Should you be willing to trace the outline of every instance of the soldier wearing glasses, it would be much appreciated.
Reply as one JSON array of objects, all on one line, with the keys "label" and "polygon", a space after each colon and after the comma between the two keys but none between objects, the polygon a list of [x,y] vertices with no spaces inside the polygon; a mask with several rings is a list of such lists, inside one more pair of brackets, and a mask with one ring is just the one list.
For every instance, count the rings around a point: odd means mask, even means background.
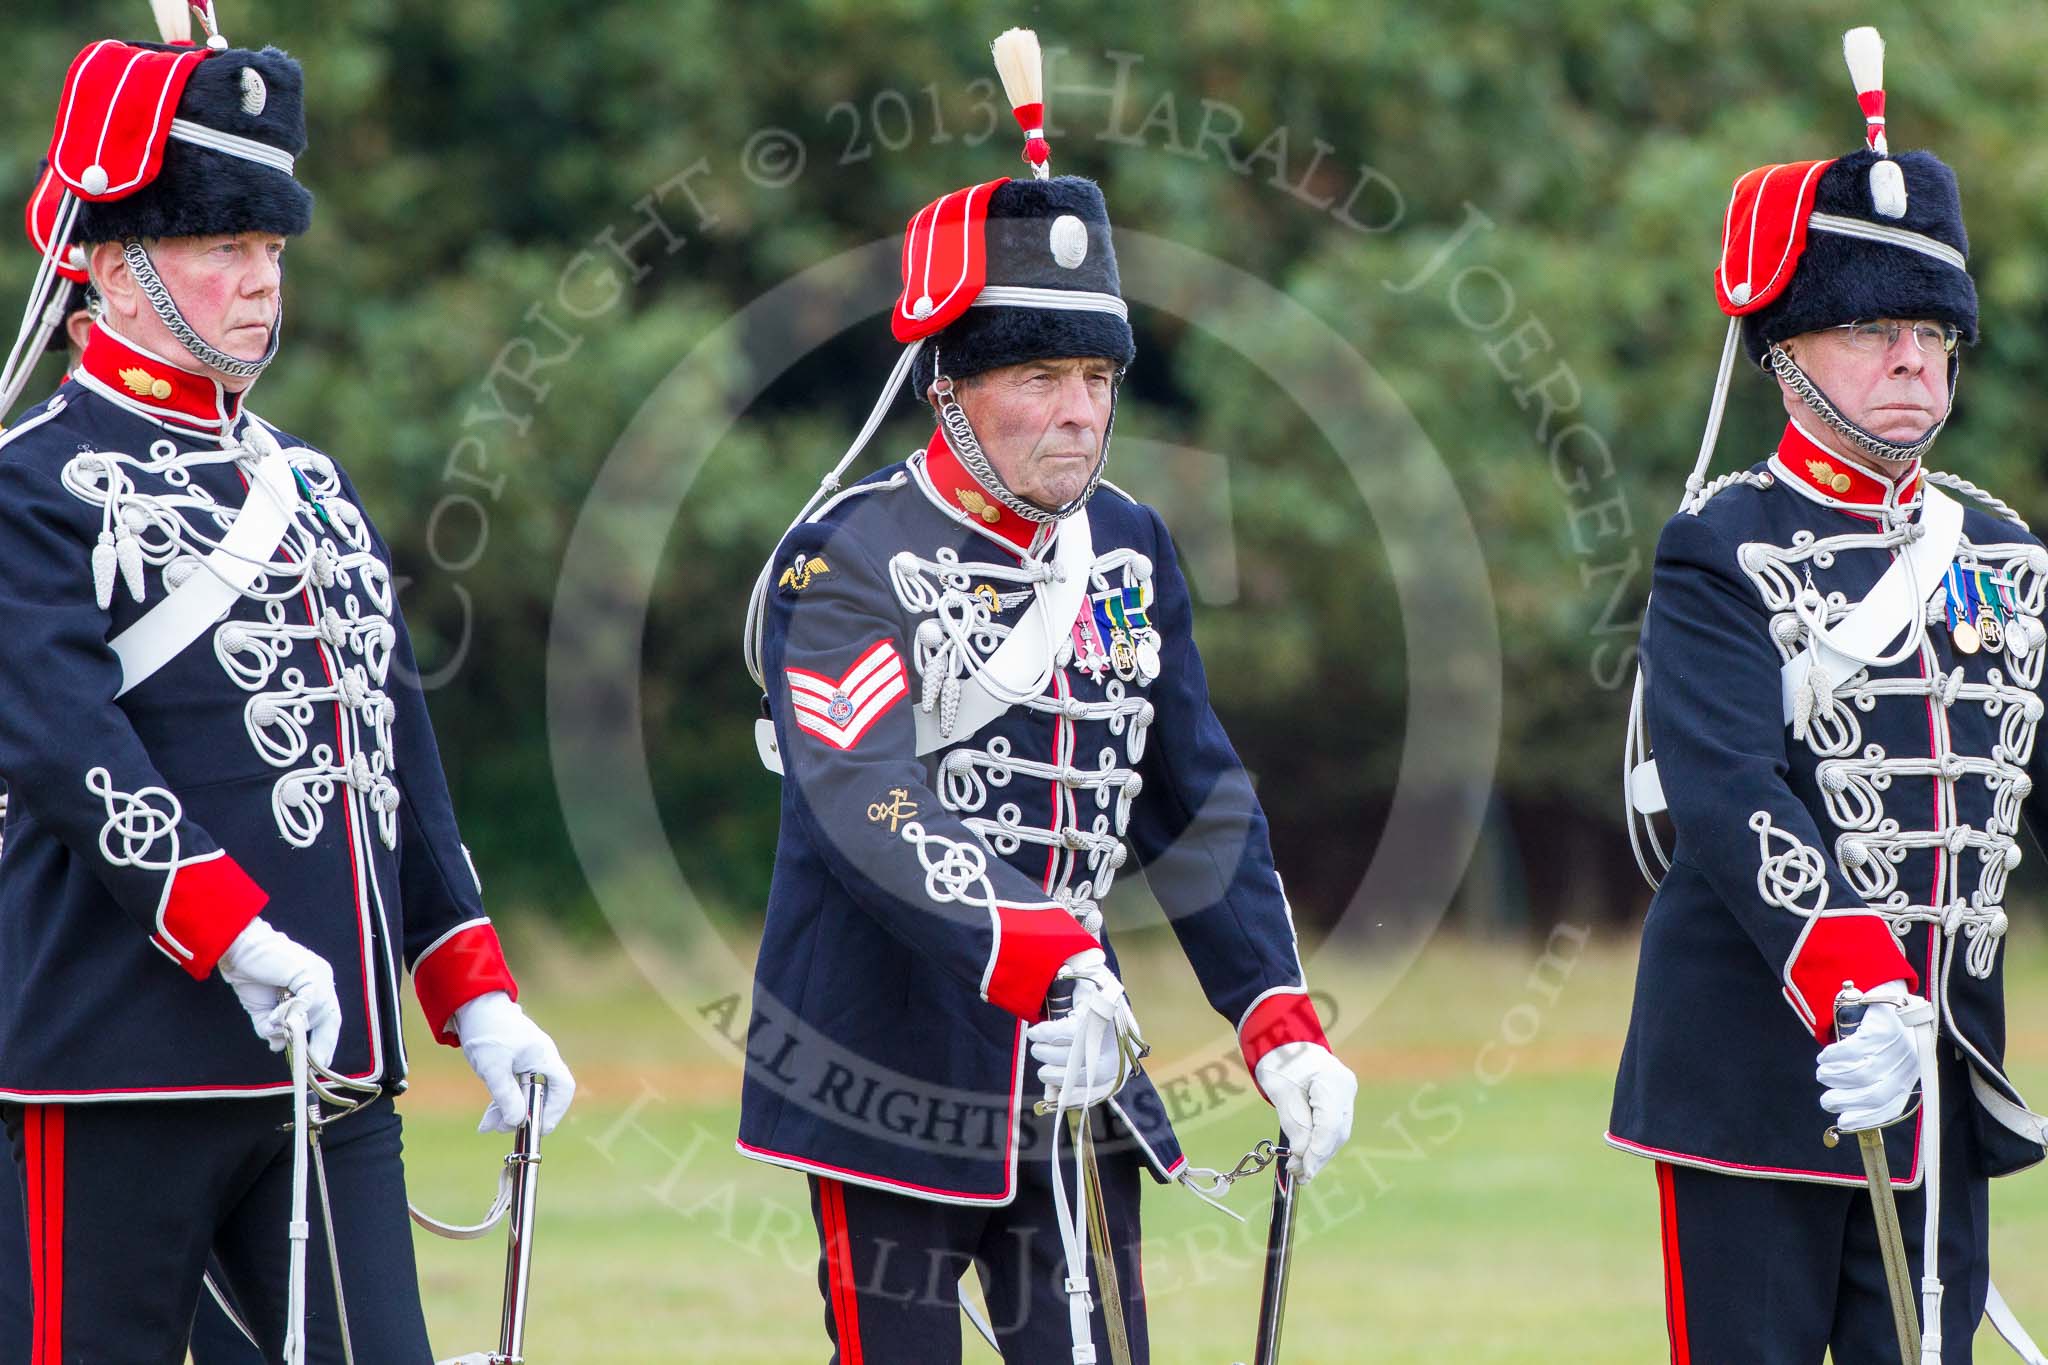
[{"label": "soldier wearing glasses", "polygon": [[[1645,927],[1636,1000],[1617,1085],[1609,1142],[1657,1161],[1672,1359],[1774,1365],[1899,1359],[1899,1336],[1859,1142],[1823,1145],[1824,1129],[1882,1129],[1915,1302],[1926,1274],[1946,1283],[1934,1317],[1951,1365],[1970,1360],[1970,1340],[1989,1300],[1986,1181],[2042,1159],[2042,1127],[2005,1076],[2001,948],[2024,797],[2043,780],[2038,751],[2048,553],[2008,507],[1923,463],[1952,411],[1962,343],[1977,340],[1978,313],[1955,175],[1930,152],[1887,153],[1878,35],[1858,29],[1846,44],[1869,134],[1866,148],[1839,159],[1760,167],[1735,183],[1715,285],[1731,327],[1721,385],[1739,347],[1772,384],[1789,420],[1768,459],[1707,483],[1711,430],[1683,508],[1665,527],[1657,552],[1634,733],[1656,749],[1630,776],[1635,810],[1668,809],[1676,837],[1658,890]],[[1932,1150],[1938,1146],[1938,1254],[1929,1266],[1922,1249]],[[1853,1032],[1838,1031],[1835,1006],[1847,986],[1874,1002]],[[1939,1113],[1912,1108],[1915,1088],[1940,1095]]]}]

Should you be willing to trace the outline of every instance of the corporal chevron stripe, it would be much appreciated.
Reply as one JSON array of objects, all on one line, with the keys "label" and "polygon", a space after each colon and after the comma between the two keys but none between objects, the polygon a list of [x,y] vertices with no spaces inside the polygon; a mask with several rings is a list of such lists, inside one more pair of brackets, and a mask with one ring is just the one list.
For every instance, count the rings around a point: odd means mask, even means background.
[{"label": "corporal chevron stripe", "polygon": [[877,642],[860,656],[843,677],[836,678],[793,667],[784,669],[791,690],[792,718],[797,726],[842,751],[852,749],[875,722],[909,691],[903,664],[891,641],[885,639]]}]

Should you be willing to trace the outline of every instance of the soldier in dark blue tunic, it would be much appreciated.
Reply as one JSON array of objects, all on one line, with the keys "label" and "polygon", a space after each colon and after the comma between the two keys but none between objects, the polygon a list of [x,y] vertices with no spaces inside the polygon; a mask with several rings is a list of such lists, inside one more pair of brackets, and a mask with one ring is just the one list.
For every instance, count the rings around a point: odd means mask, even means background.
[{"label": "soldier in dark blue tunic", "polygon": [[[1245,1062],[1279,1110],[1298,1168],[1311,1177],[1347,1137],[1356,1082],[1330,1051],[1312,1006],[1259,804],[1208,699],[1186,582],[1158,514],[1102,480],[1116,387],[1135,352],[1101,193],[1091,181],[1044,175],[1043,141],[1034,139],[1040,178],[988,182],[942,196],[909,223],[893,332],[906,346],[882,402],[904,378],[935,407],[940,427],[921,450],[805,511],[763,571],[751,661],[767,693],[762,750],[783,778],[780,842],[756,977],[738,1148],[746,1156],[807,1173],[821,1242],[820,1281],[837,1362],[959,1361],[958,1280],[977,1270],[1006,1360],[1111,1360],[1109,1317],[1120,1312],[1132,1360],[1146,1359],[1137,1206],[1142,1174],[1170,1183],[1187,1168],[1156,1090],[1130,1063],[1140,1043],[1100,910],[1116,879],[1143,866],[1213,1006],[1238,1026]],[[1098,1142],[1111,1274],[1073,1240],[1074,1174],[1063,1128],[1032,1111],[1041,1093],[1085,1113]],[[1072,984],[1073,1016],[1045,1018],[1056,981]],[[1019,117],[1034,135],[1043,111],[1030,104]]]},{"label": "soldier in dark blue tunic", "polygon": [[[2001,948],[2025,797],[2044,777],[2038,748],[2048,551],[2007,506],[1922,463],[1949,414],[1962,344],[1976,341],[1979,315],[1954,174],[1929,152],[1888,154],[1878,35],[1859,29],[1847,44],[1868,130],[1866,148],[1841,159],[1762,167],[1736,182],[1716,291],[1731,321],[1712,426],[1738,349],[1765,370],[1790,417],[1774,452],[1751,468],[1704,483],[1711,428],[1683,508],[1662,532],[1644,634],[1636,720],[1629,797],[1637,814],[1668,809],[1676,840],[1667,859],[1654,827],[1635,827],[1664,872],[1645,925],[1635,1006],[1617,1082],[1609,1142],[1657,1162],[1672,1359],[1702,1365],[1811,1365],[1923,1358],[1965,1362],[1988,1303],[2001,1330],[2013,1328],[1988,1281],[1986,1181],[2041,1160],[2044,1130],[2005,1076]],[[1823,1142],[1827,1128],[1882,1131],[1882,1166],[1865,1165],[1861,1141]],[[1894,1206],[1906,1255],[1886,1261],[1883,1211]],[[1908,1344],[1911,1310],[1928,1340]],[[1909,1111],[1916,1085],[1931,1102]]]},{"label": "soldier in dark blue tunic", "polygon": [[[0,1105],[26,1204],[34,1364],[181,1361],[209,1259],[268,1350],[285,1339],[292,1156],[283,1010],[306,1011],[315,1059],[387,1093],[329,1128],[323,1142],[356,1358],[419,1365],[430,1358],[413,1271],[393,1093],[405,1083],[400,993],[407,968],[436,1037],[461,1048],[493,1094],[486,1125],[509,1128],[524,1119],[519,1073],[550,1076],[549,1126],[574,1092],[551,1041],[525,1017],[459,836],[395,591],[389,553],[338,463],[248,411],[245,393],[278,350],[284,241],[306,229],[312,199],[292,176],[305,142],[300,67],[281,52],[232,49],[209,28],[207,46],[92,44],[67,75],[49,160],[58,195],[44,255],[54,267],[77,245],[105,304],[76,373],[0,438],[0,770],[9,797],[0,867]],[[312,1233],[310,1343],[315,1359],[340,1358],[322,1231]],[[0,391],[17,391],[26,371],[9,370]],[[27,336],[50,301],[31,300]]]},{"label": "soldier in dark blue tunic", "polygon": [[[0,1361],[28,1360],[31,1352],[32,1283],[27,1248],[23,1192],[18,1181],[0,1171]],[[190,1349],[194,1365],[257,1365],[263,1357],[225,1303],[216,1284],[199,1302]],[[53,312],[63,318],[54,329],[47,350],[67,356],[66,374],[80,365],[96,308],[84,269],[67,261],[58,263],[57,272],[70,283]],[[47,230],[54,219],[58,186],[45,168],[32,197],[28,218],[30,239],[39,256],[48,248]],[[6,798],[0,790],[0,815],[4,815]]]}]

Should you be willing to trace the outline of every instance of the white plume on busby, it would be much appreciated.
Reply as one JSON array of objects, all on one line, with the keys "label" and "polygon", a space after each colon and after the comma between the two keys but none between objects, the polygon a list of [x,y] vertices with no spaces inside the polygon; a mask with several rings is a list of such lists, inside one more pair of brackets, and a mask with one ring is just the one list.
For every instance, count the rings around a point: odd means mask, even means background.
[{"label": "white plume on busby", "polygon": [[1883,216],[1896,219],[1904,217],[1909,206],[1903,173],[1898,163],[1889,159],[1884,110],[1884,42],[1877,28],[1865,26],[1849,30],[1844,36],[1844,58],[1865,114],[1867,147],[1884,158],[1870,168],[1869,181],[1874,208]]},{"label": "white plume on busby", "polygon": [[1026,137],[1025,160],[1031,164],[1036,178],[1043,179],[1050,176],[1050,149],[1043,132],[1045,106],[1042,54],[1035,30],[1012,27],[992,41],[991,50],[1005,94]]},{"label": "white plume on busby", "polygon": [[173,44],[186,44],[191,42],[193,10],[187,0],[151,0],[151,5],[162,42]]}]

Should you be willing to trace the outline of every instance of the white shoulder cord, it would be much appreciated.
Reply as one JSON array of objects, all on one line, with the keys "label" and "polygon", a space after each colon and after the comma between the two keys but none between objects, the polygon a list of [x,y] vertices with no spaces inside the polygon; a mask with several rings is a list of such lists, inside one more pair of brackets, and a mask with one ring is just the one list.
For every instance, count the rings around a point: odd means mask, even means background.
[{"label": "white shoulder cord", "polygon": [[1958,492],[1975,499],[2005,519],[2014,523],[2024,530],[2029,529],[2027,523],[2012,507],[1965,478],[1948,472],[1924,470],[1923,477],[1927,482]]},{"label": "white shoulder cord", "polygon": [[27,385],[37,363],[64,316],[60,308],[63,281],[55,266],[70,248],[70,239],[82,204],[68,190],[64,193],[46,250],[42,254],[17,336],[0,373],[0,423],[4,420]]},{"label": "white shoulder cord", "polygon": [[[1637,865],[1654,890],[1671,865],[1655,829],[1651,812],[1640,809],[1635,798],[1634,784],[1637,767],[1646,765],[1649,750],[1642,665],[1638,658],[1624,747],[1623,790],[1624,813]],[[1705,486],[1705,473],[1711,462],[1724,419],[1728,388],[1740,343],[1742,318],[1731,316],[1720,356],[1706,426],[1693,470],[1687,479],[1678,512],[1688,511]],[[1642,850],[1647,842],[1660,870],[1653,873]]]},{"label": "white shoulder cord", "polygon": [[[875,434],[910,369],[922,343],[918,341],[909,343],[898,357],[873,408],[851,445],[823,478],[802,509],[776,541],[777,548],[788,533],[809,519],[822,500],[839,490],[841,476]],[[766,687],[762,650],[766,599],[776,562],[774,549],[757,577],[749,601],[743,632],[743,656],[747,669],[757,685]]]}]

